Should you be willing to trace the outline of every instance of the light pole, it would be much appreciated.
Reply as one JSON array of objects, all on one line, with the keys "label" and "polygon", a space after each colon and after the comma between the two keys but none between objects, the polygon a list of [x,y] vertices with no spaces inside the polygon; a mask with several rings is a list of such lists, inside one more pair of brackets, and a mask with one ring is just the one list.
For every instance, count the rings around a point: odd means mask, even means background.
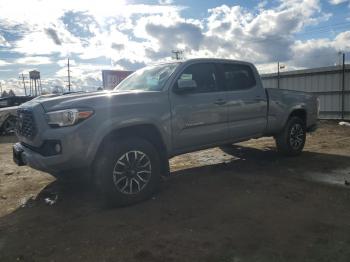
[{"label": "light pole", "polygon": [[280,69],[284,69],[285,67],[285,65],[281,64],[281,66],[279,61],[278,63],[277,67],[278,65],[277,78],[277,87],[279,90],[280,86]]}]

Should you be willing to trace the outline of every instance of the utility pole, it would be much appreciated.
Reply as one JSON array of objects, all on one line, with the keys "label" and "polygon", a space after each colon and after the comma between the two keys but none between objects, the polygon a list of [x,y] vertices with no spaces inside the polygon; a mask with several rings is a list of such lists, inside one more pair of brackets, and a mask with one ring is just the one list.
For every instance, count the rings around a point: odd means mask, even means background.
[{"label": "utility pole", "polygon": [[183,55],[183,51],[179,50],[172,50],[172,52],[175,56],[175,57],[176,60],[180,60],[181,58],[182,53]]},{"label": "utility pole", "polygon": [[67,69],[68,73],[68,90],[70,93],[71,89],[70,74],[70,68],[69,57],[68,59],[68,71]]},{"label": "utility pole", "polygon": [[342,95],[342,107],[341,116],[342,120],[344,119],[345,103],[345,53],[343,53],[342,56],[342,93],[341,91]]},{"label": "utility pole", "polygon": [[2,83],[0,81],[0,98],[2,94]]},{"label": "utility pole", "polygon": [[341,66],[342,64],[342,56],[343,52],[341,51],[339,51],[338,54],[338,65]]},{"label": "utility pole", "polygon": [[277,87],[279,90],[280,86],[280,65],[278,61],[278,65],[277,80]]},{"label": "utility pole", "polygon": [[20,75],[20,77],[22,80],[23,87],[25,92],[26,97],[27,95],[27,91],[25,83],[25,77],[23,73]]}]

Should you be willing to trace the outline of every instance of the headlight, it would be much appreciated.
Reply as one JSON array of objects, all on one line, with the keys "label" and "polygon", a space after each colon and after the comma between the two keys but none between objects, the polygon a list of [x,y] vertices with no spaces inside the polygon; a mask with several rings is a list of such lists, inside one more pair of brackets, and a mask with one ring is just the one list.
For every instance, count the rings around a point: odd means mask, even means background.
[{"label": "headlight", "polygon": [[69,109],[64,110],[56,111],[46,113],[47,119],[49,125],[55,127],[62,127],[69,126],[73,125],[90,117],[93,113],[93,111],[91,110],[70,109]]}]

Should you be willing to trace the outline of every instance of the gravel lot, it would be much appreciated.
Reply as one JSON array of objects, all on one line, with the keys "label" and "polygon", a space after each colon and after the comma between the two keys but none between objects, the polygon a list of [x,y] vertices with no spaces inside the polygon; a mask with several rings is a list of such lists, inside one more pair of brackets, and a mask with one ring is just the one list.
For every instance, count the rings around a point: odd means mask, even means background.
[{"label": "gravel lot", "polygon": [[269,138],[254,140],[239,144],[229,152],[224,152],[217,148],[179,156],[171,160],[171,177],[164,180],[161,191],[150,200],[130,207],[110,209],[103,206],[98,196],[90,190],[88,186],[78,181],[57,181],[48,174],[36,171],[28,167],[18,167],[13,164],[11,146],[16,137],[0,137],[0,261],[231,261],[350,261],[350,127],[343,127],[334,122],[321,122],[319,129],[307,137],[306,149],[301,156],[292,158],[282,157],[275,152],[274,141]]}]

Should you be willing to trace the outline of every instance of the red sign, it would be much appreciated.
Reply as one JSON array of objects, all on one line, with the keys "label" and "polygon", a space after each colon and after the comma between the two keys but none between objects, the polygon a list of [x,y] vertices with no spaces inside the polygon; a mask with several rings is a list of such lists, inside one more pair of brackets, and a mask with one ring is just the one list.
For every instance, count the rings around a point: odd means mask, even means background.
[{"label": "red sign", "polygon": [[113,70],[102,70],[102,76],[103,84],[103,88],[108,90],[109,89],[113,89],[124,79],[132,73],[134,72],[132,71]]}]

